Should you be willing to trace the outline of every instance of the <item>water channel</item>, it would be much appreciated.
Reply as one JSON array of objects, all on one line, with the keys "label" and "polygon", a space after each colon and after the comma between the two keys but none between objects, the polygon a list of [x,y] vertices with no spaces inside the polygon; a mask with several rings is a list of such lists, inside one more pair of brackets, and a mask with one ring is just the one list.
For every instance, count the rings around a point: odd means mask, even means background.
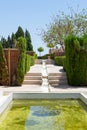
[{"label": "water channel", "polygon": [[42,60],[42,88],[44,92],[50,92],[50,87],[48,77],[48,73],[47,69],[46,60]]}]

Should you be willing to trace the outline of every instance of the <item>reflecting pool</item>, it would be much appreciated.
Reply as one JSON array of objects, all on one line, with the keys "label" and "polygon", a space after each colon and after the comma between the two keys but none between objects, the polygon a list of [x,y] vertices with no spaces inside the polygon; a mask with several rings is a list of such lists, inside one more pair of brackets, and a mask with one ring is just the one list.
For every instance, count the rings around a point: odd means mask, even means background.
[{"label": "reflecting pool", "polygon": [[87,107],[84,103],[79,100],[14,100],[9,106],[5,112],[0,116],[0,130],[87,130]]}]

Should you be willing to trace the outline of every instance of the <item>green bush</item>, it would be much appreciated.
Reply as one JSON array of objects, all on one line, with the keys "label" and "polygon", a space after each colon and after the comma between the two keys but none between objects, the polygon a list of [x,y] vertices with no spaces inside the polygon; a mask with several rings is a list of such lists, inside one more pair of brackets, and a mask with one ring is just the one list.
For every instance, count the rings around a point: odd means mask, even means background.
[{"label": "green bush", "polygon": [[87,37],[79,38],[72,35],[68,36],[65,40],[65,44],[66,60],[66,71],[68,82],[71,85],[87,85],[87,51],[85,46],[87,45]]},{"label": "green bush", "polygon": [[33,66],[35,63],[35,57],[34,56],[30,56],[30,66]]},{"label": "green bush", "polygon": [[31,60],[30,55],[26,54],[25,63],[25,74],[28,70],[29,71],[30,68],[30,64]]},{"label": "green bush", "polygon": [[48,59],[48,56],[50,56],[50,58],[54,60],[54,54],[47,54],[43,56],[39,56],[38,59]]},{"label": "green bush", "polygon": [[17,76],[16,78],[18,79],[16,79],[17,83],[16,84],[20,86],[22,83],[24,79],[25,71],[26,73],[25,67],[26,53],[26,42],[25,38],[21,37],[18,38],[17,46],[16,46],[19,50],[19,58],[18,62],[17,73],[16,72]]},{"label": "green bush", "polygon": [[55,64],[59,66],[63,66],[64,62],[65,56],[56,56],[55,59]]},{"label": "green bush", "polygon": [[33,66],[35,63],[35,61],[37,57],[36,53],[35,52],[33,56],[30,55],[30,66]]},{"label": "green bush", "polygon": [[8,69],[7,69],[5,56],[3,50],[1,43],[0,46],[0,85],[7,85],[5,86],[9,85],[9,78]]},{"label": "green bush", "polygon": [[18,65],[17,70],[17,85],[19,85],[19,87],[22,83],[24,79],[25,69],[25,54],[22,53],[19,57]]}]

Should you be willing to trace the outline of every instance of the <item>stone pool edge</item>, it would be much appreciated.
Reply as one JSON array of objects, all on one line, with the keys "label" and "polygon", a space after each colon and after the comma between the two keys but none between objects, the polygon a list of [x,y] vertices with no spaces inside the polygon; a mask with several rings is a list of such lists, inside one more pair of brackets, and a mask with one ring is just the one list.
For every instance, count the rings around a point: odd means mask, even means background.
[{"label": "stone pool edge", "polygon": [[3,97],[3,94],[0,98],[0,114],[7,108],[11,101],[17,99],[22,100],[25,99],[23,100],[30,99],[37,99],[35,100],[40,99],[78,99],[82,100],[87,106],[87,94],[83,92],[81,93],[26,93],[20,92],[22,93],[17,92],[15,93],[9,93],[8,95],[4,95]]}]

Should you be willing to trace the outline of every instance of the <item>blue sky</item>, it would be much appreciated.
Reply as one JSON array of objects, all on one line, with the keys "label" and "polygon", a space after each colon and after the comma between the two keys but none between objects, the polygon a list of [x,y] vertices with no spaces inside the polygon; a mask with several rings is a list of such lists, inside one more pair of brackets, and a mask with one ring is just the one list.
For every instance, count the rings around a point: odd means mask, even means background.
[{"label": "blue sky", "polygon": [[68,6],[73,8],[76,12],[77,10],[77,6],[79,6],[79,10],[85,8],[87,8],[87,0],[0,0],[0,36],[4,36],[5,38],[13,32],[15,33],[17,30],[18,26],[20,26],[24,29],[22,30],[28,29],[28,30],[30,33],[32,41],[33,46],[35,51],[38,53],[37,50],[38,47],[41,46],[45,48],[44,53],[43,51],[42,55],[48,52],[48,48],[45,47],[45,43],[41,40],[41,38],[38,34],[40,29],[46,29],[46,24],[49,24],[51,22],[54,15],[58,14],[59,11],[64,11],[65,13],[69,13],[69,11]]}]

